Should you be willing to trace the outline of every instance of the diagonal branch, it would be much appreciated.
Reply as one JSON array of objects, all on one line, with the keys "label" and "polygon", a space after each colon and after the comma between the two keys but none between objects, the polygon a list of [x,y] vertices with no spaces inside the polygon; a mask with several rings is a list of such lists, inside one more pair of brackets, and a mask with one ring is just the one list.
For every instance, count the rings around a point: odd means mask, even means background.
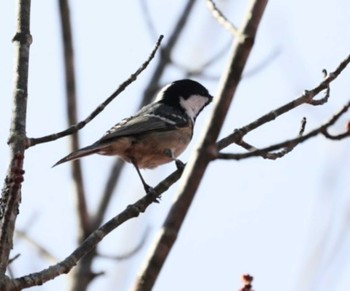
[{"label": "diagonal branch", "polygon": [[82,128],[93,119],[101,112],[102,112],[107,105],[112,101],[132,83],[136,80],[139,75],[145,70],[151,61],[154,57],[156,52],[160,46],[161,42],[163,38],[162,34],[158,39],[156,44],[148,58],[129,78],[120,85],[114,93],[110,96],[91,113],[87,118],[80,122],[71,126],[65,130],[57,133],[38,138],[28,138],[26,146],[29,147],[39,144],[56,140],[65,136],[75,133]]},{"label": "diagonal branch", "polygon": [[145,212],[148,206],[157,201],[161,194],[169,189],[170,186],[180,178],[182,171],[176,170],[154,188],[156,190],[150,194],[146,195],[135,203],[126,207],[126,209],[116,216],[111,219],[93,232],[82,242],[80,246],[75,249],[70,255],[60,262],[50,267],[39,272],[30,274],[22,277],[7,281],[7,288],[11,288],[13,291],[40,285],[61,275],[69,272],[77,264],[79,260],[93,250],[100,241],[113,230],[128,220],[137,217],[141,213]]},{"label": "diagonal branch", "polygon": [[176,239],[202,178],[211,158],[211,149],[215,146],[215,142],[222,126],[235,92],[254,42],[257,29],[267,3],[267,1],[261,0],[252,1],[247,10],[247,14],[241,29],[242,35],[235,40],[230,54],[228,65],[222,76],[219,88],[219,92],[214,100],[214,107],[203,134],[198,151],[193,154],[185,169],[180,187],[175,201],[171,208],[167,217],[155,241],[139,274],[135,285],[132,290],[143,291],[151,290],[168,255]]}]

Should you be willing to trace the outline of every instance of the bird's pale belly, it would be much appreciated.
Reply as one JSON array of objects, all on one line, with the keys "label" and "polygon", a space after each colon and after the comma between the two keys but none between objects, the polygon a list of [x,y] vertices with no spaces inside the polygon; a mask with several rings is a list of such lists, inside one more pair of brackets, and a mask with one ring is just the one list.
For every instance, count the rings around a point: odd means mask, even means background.
[{"label": "bird's pale belly", "polygon": [[163,164],[173,161],[185,150],[191,139],[192,135],[192,128],[182,128],[173,131],[155,132],[148,133],[135,137],[122,137],[102,149],[99,153],[105,155],[117,155],[128,162],[135,162],[139,168],[147,168],[151,169]]}]

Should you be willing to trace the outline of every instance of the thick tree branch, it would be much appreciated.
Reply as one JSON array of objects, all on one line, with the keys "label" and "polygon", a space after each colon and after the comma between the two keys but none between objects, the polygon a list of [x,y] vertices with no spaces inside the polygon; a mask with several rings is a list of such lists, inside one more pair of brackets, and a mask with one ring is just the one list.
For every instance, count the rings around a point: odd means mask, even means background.
[{"label": "thick tree branch", "polygon": [[215,146],[215,142],[218,136],[238,84],[245,65],[254,42],[257,29],[267,3],[267,1],[261,1],[252,1],[241,29],[242,35],[235,39],[229,58],[228,65],[222,76],[219,88],[219,92],[214,101],[214,107],[200,142],[199,150],[192,155],[190,160],[184,171],[182,182],[179,188],[178,194],[162,227],[139,274],[135,285],[132,290],[143,291],[151,290],[168,255],[176,239],[205,171],[210,160],[211,149]]},{"label": "thick tree branch", "polygon": [[15,71],[13,101],[10,134],[8,143],[10,147],[10,162],[2,191],[2,195],[0,203],[0,290],[7,290],[2,288],[5,280],[3,276],[6,270],[8,264],[10,251],[13,243],[13,237],[16,219],[19,211],[19,206],[21,198],[21,185],[23,181],[23,164],[25,148],[26,134],[26,122],[28,83],[29,54],[32,37],[30,33],[30,12],[31,0],[17,0],[17,14],[16,33],[13,39],[15,50]]},{"label": "thick tree branch", "polygon": [[38,138],[28,138],[26,146],[29,147],[39,144],[52,141],[74,133],[82,128],[93,119],[101,112],[102,112],[107,105],[112,101],[132,83],[136,80],[139,75],[145,70],[151,61],[154,57],[156,52],[160,46],[161,42],[163,38],[163,35],[161,35],[151,53],[146,61],[138,68],[136,72],[132,74],[129,78],[120,85],[114,93],[110,96],[91,113],[87,118],[80,122],[71,126],[65,130],[53,134]]}]

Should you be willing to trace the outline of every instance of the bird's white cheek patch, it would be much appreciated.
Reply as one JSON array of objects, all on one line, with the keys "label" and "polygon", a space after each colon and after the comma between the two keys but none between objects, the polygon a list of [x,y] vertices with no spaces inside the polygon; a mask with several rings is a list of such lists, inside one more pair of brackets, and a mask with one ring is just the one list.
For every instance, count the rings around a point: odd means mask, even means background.
[{"label": "bird's white cheek patch", "polygon": [[180,104],[185,110],[189,117],[193,120],[195,119],[200,111],[208,102],[209,101],[208,98],[200,95],[193,95],[186,99],[180,97]]}]

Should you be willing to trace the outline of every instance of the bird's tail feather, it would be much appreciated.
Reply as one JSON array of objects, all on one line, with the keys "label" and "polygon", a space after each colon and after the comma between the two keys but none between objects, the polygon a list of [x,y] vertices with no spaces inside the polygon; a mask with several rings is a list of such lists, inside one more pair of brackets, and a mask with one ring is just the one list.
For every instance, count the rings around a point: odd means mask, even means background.
[{"label": "bird's tail feather", "polygon": [[52,166],[53,167],[66,162],[75,160],[80,158],[91,154],[96,153],[101,149],[95,146],[96,145],[91,145],[73,152],[61,159]]}]

